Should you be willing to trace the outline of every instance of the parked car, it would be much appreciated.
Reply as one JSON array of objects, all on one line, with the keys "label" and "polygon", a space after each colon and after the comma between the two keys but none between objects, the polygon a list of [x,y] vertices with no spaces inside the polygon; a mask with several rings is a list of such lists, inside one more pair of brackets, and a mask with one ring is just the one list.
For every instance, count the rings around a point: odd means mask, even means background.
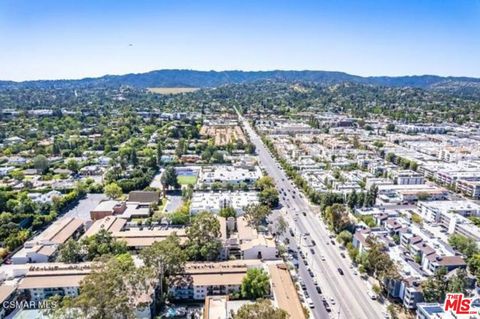
[{"label": "parked car", "polygon": [[318,286],[316,286],[317,293],[321,294],[322,292],[321,288]]},{"label": "parked car", "polygon": [[342,269],[340,268],[337,269],[340,275],[344,275],[344,273]]}]

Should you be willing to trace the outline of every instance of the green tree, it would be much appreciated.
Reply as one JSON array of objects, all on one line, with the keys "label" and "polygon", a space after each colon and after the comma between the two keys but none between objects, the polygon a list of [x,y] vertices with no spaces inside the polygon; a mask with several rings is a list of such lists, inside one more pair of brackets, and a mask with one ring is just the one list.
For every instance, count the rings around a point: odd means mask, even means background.
[{"label": "green tree", "polygon": [[160,166],[162,162],[161,159],[161,158],[163,154],[163,149],[161,144],[159,143],[157,143],[156,150],[156,155],[157,165]]},{"label": "green tree", "polygon": [[[140,256],[146,266],[150,268],[151,270],[160,281],[160,289],[163,290],[164,281],[166,277],[174,274],[178,274],[182,273],[187,257],[185,252],[180,245],[180,239],[175,233],[169,236],[164,240],[155,242],[150,246],[145,248],[140,252]],[[162,292],[160,295],[163,296]]]},{"label": "green tree", "polygon": [[275,186],[274,180],[269,176],[263,176],[256,181],[255,185],[258,189],[263,190],[270,188],[274,188]]},{"label": "green tree", "polygon": [[259,196],[259,202],[270,207],[273,208],[277,206],[279,202],[279,197],[278,192],[275,188],[271,187],[273,188],[267,188],[260,191]]},{"label": "green tree", "polygon": [[276,231],[277,235],[284,235],[288,228],[288,224],[284,218],[282,217],[284,216],[279,216],[279,217],[276,221]]},{"label": "green tree", "polygon": [[178,182],[178,177],[175,168],[171,166],[170,166],[165,169],[165,170],[162,175],[160,181],[163,187],[164,193],[165,196],[165,191],[170,187],[174,188],[175,189],[180,188],[180,184]]},{"label": "green tree", "polygon": [[324,215],[327,222],[329,226],[333,229],[335,233],[339,233],[344,230],[350,226],[350,219],[347,211],[344,205],[340,204],[334,204],[326,208]]},{"label": "green tree", "polygon": [[167,214],[168,218],[173,225],[183,225],[187,224],[190,220],[189,203],[190,202],[186,201],[182,204],[182,206],[172,213],[171,212],[168,216]]},{"label": "green tree", "polygon": [[476,276],[477,277],[477,281],[480,282],[480,255],[479,253],[475,253],[468,261],[468,265],[470,272]]},{"label": "green tree", "polygon": [[81,243],[73,239],[69,239],[66,243],[62,244],[59,248],[58,257],[58,261],[66,263],[78,263],[84,260],[83,259],[82,247]]},{"label": "green tree", "polygon": [[18,181],[22,181],[24,178],[24,174],[21,170],[17,169],[18,170],[13,170],[10,174],[10,176],[14,179]]},{"label": "green tree", "polygon": [[464,269],[458,269],[455,275],[451,277],[448,281],[448,287],[447,291],[451,293],[461,293],[465,294],[467,293],[468,281],[468,275],[466,270]]},{"label": "green tree", "polygon": [[261,299],[252,304],[246,304],[239,308],[237,312],[233,317],[233,319],[288,319],[289,317],[288,313],[282,309],[274,308],[270,300],[266,299]]},{"label": "green tree", "polygon": [[386,130],[389,132],[394,132],[395,130],[395,125],[393,123],[389,123],[388,125],[387,123]]},{"label": "green tree", "polygon": [[226,218],[231,217],[236,217],[236,212],[234,208],[229,206],[228,206],[221,209],[220,208],[219,216]]},{"label": "green tree", "polygon": [[186,249],[190,260],[205,260],[209,261],[216,260],[219,254],[222,244],[220,240],[221,233],[220,228],[220,224],[217,218],[212,213],[204,211],[195,216],[190,226],[186,231],[188,240],[187,242]]},{"label": "green tree", "polygon": [[127,248],[126,243],[122,241],[118,241],[113,237],[112,237],[111,233],[104,229],[102,229],[97,233],[82,240],[82,245],[86,255],[86,260],[93,260],[94,258],[106,255],[118,255],[123,254],[127,252]]},{"label": "green tree", "polygon": [[425,300],[428,302],[443,302],[448,288],[448,282],[446,278],[447,273],[447,269],[444,267],[440,267],[435,273],[435,274],[422,283],[422,287],[424,295]]},{"label": "green tree", "polygon": [[69,159],[66,164],[67,168],[73,172],[73,173],[77,173],[79,170],[79,165],[77,161],[73,159]]},{"label": "green tree", "polygon": [[266,218],[271,214],[271,210],[269,206],[260,204],[250,204],[245,207],[244,212],[245,212],[244,216],[248,223],[250,225],[256,228],[257,227],[265,222]]},{"label": "green tree", "polygon": [[86,317],[94,319],[110,319],[120,318],[130,319],[136,318],[135,310],[138,306],[142,306],[140,296],[142,296],[151,284],[151,278],[142,269],[138,269],[135,265],[130,255],[120,255],[94,263],[92,267],[92,272],[83,279],[80,285],[80,293],[70,304],[72,308],[66,310],[70,316],[74,312],[81,312],[76,317]]},{"label": "green tree", "polygon": [[33,165],[35,169],[39,172],[43,174],[48,170],[49,166],[49,162],[47,158],[43,155],[37,155],[33,160]]},{"label": "green tree", "polygon": [[459,251],[467,257],[467,259],[468,259],[479,252],[479,250],[476,241],[474,240],[459,234],[452,234],[448,239],[448,241],[451,246]]},{"label": "green tree", "polygon": [[347,197],[347,204],[349,207],[349,208],[353,210],[357,205],[358,201],[358,197],[356,192],[354,189]]},{"label": "green tree", "polygon": [[268,274],[262,269],[252,268],[248,269],[246,274],[242,281],[241,288],[241,293],[242,297],[250,299],[265,298],[270,292],[270,283]]},{"label": "green tree", "polygon": [[120,186],[114,182],[112,182],[104,187],[104,191],[105,195],[112,199],[116,199],[120,198],[123,194],[123,192]]},{"label": "green tree", "polygon": [[154,242],[152,245],[145,248],[140,252],[140,256],[146,266],[154,268],[158,275],[169,275],[181,273],[187,259],[187,255],[181,246],[179,237],[175,234],[169,235],[165,240]]},{"label": "green tree", "polygon": [[342,230],[337,236],[337,241],[341,243],[344,247],[345,246],[352,241],[353,237],[353,236],[351,232],[347,230]]}]

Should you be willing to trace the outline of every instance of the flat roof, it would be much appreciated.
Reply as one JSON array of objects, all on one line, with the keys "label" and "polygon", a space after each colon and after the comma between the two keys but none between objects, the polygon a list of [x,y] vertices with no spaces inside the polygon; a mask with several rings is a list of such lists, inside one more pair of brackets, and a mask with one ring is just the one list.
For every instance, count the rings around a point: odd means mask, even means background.
[{"label": "flat roof", "polygon": [[107,200],[99,203],[92,211],[112,211],[115,206],[122,203],[120,201],[112,200]]},{"label": "flat roof", "polygon": [[286,311],[290,316],[290,318],[301,319],[305,319],[302,304],[301,304],[295,287],[289,273],[286,265],[282,263],[283,264],[269,264],[269,270],[271,283],[273,290],[273,294],[278,307]]},{"label": "flat roof", "polygon": [[79,287],[81,282],[86,275],[86,274],[57,274],[48,274],[36,276],[27,276],[22,280],[21,280],[18,288],[21,289],[48,288],[69,287]]},{"label": "flat roof", "polygon": [[212,276],[211,274],[205,274],[191,275],[192,280],[194,285],[198,286],[217,285],[241,285],[242,281],[246,274],[246,270],[241,272],[235,273],[219,273]]},{"label": "flat roof", "polygon": [[242,216],[237,218],[237,228],[238,236],[240,240],[252,240],[257,238],[258,236],[258,232],[253,227],[249,226],[247,221],[245,217]]}]

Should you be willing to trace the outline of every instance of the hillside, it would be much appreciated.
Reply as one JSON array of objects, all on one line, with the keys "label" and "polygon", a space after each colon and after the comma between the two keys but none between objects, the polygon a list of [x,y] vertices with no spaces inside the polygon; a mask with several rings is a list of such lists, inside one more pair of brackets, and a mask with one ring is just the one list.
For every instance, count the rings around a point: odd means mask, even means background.
[{"label": "hillside", "polygon": [[116,87],[124,85],[140,88],[159,87],[186,87],[199,88],[216,87],[228,84],[249,83],[264,80],[275,80],[291,82],[300,81],[313,82],[328,85],[348,82],[391,87],[411,87],[444,92],[459,95],[480,97],[480,79],[464,77],[443,77],[431,75],[391,77],[382,76],[374,77],[362,77],[340,72],[318,71],[279,71],[219,71],[171,70],[159,70],[146,73],[119,75],[108,75],[96,78],[86,78],[78,80],[48,80],[17,82],[9,81],[0,81],[0,89],[31,88],[52,89],[96,87]]}]

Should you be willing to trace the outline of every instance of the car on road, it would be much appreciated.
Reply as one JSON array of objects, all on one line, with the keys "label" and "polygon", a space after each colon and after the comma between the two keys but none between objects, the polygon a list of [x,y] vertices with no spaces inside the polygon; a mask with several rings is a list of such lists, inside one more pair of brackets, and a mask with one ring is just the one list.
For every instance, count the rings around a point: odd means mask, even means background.
[{"label": "car on road", "polygon": [[325,300],[324,299],[323,304],[327,312],[331,312],[331,309],[327,301]]},{"label": "car on road", "polygon": [[331,304],[335,305],[335,301],[333,297],[331,298],[330,299]]},{"label": "car on road", "polygon": [[340,268],[337,269],[340,275],[344,275],[344,273],[342,269]]},{"label": "car on road", "polygon": [[326,260],[324,256],[322,254],[321,259],[323,261],[325,261]]},{"label": "car on road", "polygon": [[331,244],[334,245],[335,245],[335,241],[333,240],[331,240]]},{"label": "car on road", "polygon": [[305,211],[302,212],[302,213],[305,217],[307,215]]},{"label": "car on road", "polygon": [[294,235],[293,229],[291,227],[289,230],[290,235],[293,237]]},{"label": "car on road", "polygon": [[314,308],[315,306],[313,302],[309,297],[306,302],[309,307],[310,308]]},{"label": "car on road", "polygon": [[316,246],[316,242],[313,240],[311,240],[311,242],[312,246]]},{"label": "car on road", "polygon": [[345,254],[343,252],[340,254],[342,258],[346,258]]},{"label": "car on road", "polygon": [[322,291],[320,287],[318,286],[316,286],[317,293],[322,294]]},{"label": "car on road", "polygon": [[311,247],[310,251],[313,256],[315,253],[314,249],[312,248]]},{"label": "car on road", "polygon": [[371,298],[369,299],[375,300],[377,299],[377,295],[372,291],[370,289],[367,293],[367,295]]}]

